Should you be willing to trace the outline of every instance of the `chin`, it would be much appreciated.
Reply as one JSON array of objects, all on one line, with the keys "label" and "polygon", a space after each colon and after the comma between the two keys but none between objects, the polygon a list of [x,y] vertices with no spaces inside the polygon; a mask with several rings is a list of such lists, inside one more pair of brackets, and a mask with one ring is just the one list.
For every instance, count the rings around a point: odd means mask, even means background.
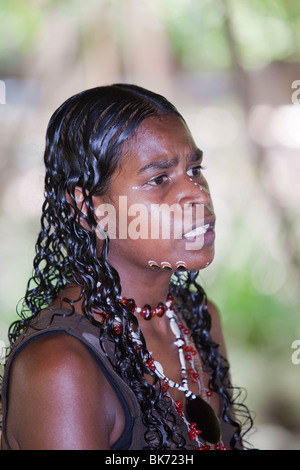
[{"label": "chin", "polygon": [[194,255],[192,254],[189,255],[189,259],[186,264],[187,264],[187,269],[191,271],[202,270],[209,266],[213,261],[214,259],[215,251],[213,247],[212,246],[209,250],[206,248],[204,253],[204,250],[200,250],[198,254],[198,252],[194,252]]}]

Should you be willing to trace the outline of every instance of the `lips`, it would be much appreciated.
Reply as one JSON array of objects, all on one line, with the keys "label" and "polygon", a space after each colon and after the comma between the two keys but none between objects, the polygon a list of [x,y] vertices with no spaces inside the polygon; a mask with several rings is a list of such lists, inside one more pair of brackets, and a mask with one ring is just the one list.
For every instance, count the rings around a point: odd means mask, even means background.
[{"label": "lips", "polygon": [[215,220],[215,218],[211,218],[209,219],[205,219],[202,223],[195,226],[190,230],[189,231],[184,233],[182,237],[183,238],[187,240],[192,239],[194,239],[214,230]]}]

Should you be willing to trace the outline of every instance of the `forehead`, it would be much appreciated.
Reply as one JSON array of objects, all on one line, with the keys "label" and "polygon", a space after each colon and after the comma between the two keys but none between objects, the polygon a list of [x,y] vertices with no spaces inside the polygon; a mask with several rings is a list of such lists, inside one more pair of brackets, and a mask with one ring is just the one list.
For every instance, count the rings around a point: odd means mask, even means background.
[{"label": "forehead", "polygon": [[191,135],[184,121],[178,116],[172,114],[169,114],[158,117],[150,117],[145,119],[138,128],[134,134],[126,143],[123,149],[122,167],[125,163],[136,167],[137,172],[152,161],[157,159],[168,158],[172,159],[177,158],[182,158],[190,156],[197,148]]}]

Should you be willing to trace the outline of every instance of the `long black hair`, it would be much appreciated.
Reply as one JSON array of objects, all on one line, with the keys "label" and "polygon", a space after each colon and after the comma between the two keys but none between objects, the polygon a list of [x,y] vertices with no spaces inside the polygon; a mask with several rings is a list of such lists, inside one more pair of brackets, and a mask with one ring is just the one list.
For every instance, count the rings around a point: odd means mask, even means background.
[{"label": "long black hair", "polygon": [[[101,253],[96,253],[97,225],[93,210],[93,196],[105,194],[109,187],[110,181],[120,161],[124,142],[131,137],[143,120],[148,117],[172,113],[183,119],[174,106],[162,96],[133,85],[117,84],[112,86],[98,87],[84,91],[70,98],[57,109],[51,118],[47,130],[44,160],[46,169],[45,182],[45,196],[41,221],[41,229],[37,240],[33,274],[29,281],[18,319],[10,326],[9,335],[11,346],[39,312],[53,301],[67,285],[73,284],[81,286],[82,309],[85,315],[95,324],[93,311],[105,311],[105,320],[99,325],[99,341],[105,335],[114,340],[116,353],[113,366],[134,391],[144,414],[146,427],[145,440],[149,449],[167,449],[170,441],[179,448],[184,448],[184,438],[171,430],[159,404],[162,390],[157,395],[157,387],[150,386],[143,376],[150,371],[144,364],[144,356],[149,354],[136,318],[119,300],[121,293],[120,278],[115,268],[108,263],[109,238],[104,239]],[[232,409],[236,402],[229,376],[229,364],[219,353],[218,347],[210,338],[210,320],[205,293],[199,283],[197,271],[173,275],[170,288],[187,325],[191,329],[193,338],[206,367],[211,371],[209,387],[222,397],[223,420],[233,426],[232,449],[238,443],[242,445],[242,426],[233,416]],[[142,339],[141,352],[137,349],[132,341],[130,331],[133,326],[140,334]],[[81,187],[86,209],[84,213],[76,202],[75,191],[77,187]],[[169,423],[174,411],[171,406],[168,412]],[[75,301],[67,299],[73,312]],[[251,420],[248,410],[244,407],[244,415]],[[153,374],[155,383],[159,386],[159,379]],[[116,317],[120,323],[120,328],[116,328]]]}]

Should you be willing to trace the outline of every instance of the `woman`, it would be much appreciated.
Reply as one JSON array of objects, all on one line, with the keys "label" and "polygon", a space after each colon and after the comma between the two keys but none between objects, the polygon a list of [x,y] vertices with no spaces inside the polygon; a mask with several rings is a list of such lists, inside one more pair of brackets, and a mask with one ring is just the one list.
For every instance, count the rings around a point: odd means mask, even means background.
[{"label": "woman", "polygon": [[[202,173],[202,153],[196,146],[182,116],[165,98],[136,86],[120,84],[88,90],[71,97],[53,115],[48,126],[45,155],[45,199],[34,263],[34,274],[29,282],[20,319],[10,327],[11,352],[7,363],[2,390],[2,398],[4,403],[2,445],[5,449],[208,449],[243,448],[243,432],[234,412],[234,400],[218,312],[198,283],[198,272],[213,261],[215,216],[207,183]],[[247,408],[240,404],[249,420]]]}]

